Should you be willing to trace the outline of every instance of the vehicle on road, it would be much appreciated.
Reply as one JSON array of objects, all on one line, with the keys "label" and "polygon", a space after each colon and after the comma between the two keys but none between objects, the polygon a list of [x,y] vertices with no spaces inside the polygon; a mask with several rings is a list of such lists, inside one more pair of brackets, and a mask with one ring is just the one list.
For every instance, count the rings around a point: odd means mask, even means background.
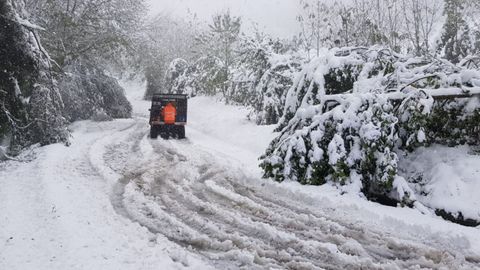
[{"label": "vehicle on road", "polygon": [[153,140],[160,135],[163,139],[174,138],[181,139],[185,138],[185,126],[187,122],[187,95],[179,94],[154,94],[152,97],[152,104],[150,110],[150,118],[149,123],[151,127],[150,130],[150,136]]}]

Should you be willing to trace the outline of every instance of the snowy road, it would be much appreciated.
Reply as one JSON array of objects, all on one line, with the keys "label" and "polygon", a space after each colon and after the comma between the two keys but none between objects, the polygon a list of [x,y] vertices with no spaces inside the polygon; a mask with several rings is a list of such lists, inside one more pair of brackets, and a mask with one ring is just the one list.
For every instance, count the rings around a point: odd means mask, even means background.
[{"label": "snowy road", "polygon": [[[364,209],[360,206],[337,203],[334,199],[321,199],[260,178],[256,159],[271,138],[271,127],[257,127],[243,120],[244,110],[216,104],[210,98],[191,99],[187,140],[151,140],[148,136],[147,112],[148,103],[139,100],[139,91],[129,93],[135,110],[135,119],[103,123],[81,122],[74,125],[74,141],[70,149],[60,145],[48,147],[31,163],[9,163],[0,168],[0,222],[2,226],[0,242],[0,269],[265,269],[480,269],[479,228],[465,228],[407,210],[397,210],[400,216],[405,213],[420,221],[404,223],[392,217],[375,213],[378,208]],[[380,206],[378,211],[391,211]]]}]

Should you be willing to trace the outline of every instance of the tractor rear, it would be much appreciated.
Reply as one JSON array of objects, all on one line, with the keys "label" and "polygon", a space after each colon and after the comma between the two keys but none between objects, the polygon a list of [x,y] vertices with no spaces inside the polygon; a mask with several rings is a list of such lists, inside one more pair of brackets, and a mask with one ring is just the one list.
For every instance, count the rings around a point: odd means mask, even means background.
[{"label": "tractor rear", "polygon": [[160,135],[163,139],[174,138],[181,139],[185,138],[185,126],[187,122],[187,95],[179,94],[155,94],[152,98],[152,104],[150,110],[150,138],[155,139]]}]

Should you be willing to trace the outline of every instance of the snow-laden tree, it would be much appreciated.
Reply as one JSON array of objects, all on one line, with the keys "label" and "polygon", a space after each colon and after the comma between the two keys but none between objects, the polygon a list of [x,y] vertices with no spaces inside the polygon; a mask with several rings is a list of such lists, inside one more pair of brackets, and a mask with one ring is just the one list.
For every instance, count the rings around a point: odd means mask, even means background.
[{"label": "snow-laden tree", "polygon": [[179,58],[172,60],[166,72],[165,77],[165,93],[181,93],[185,92],[181,90],[179,92],[179,87],[176,86],[176,83],[179,77],[183,75],[187,70],[189,66],[188,62],[186,60]]},{"label": "snow-laden tree", "polygon": [[[280,122],[280,134],[271,144],[262,159],[265,176],[280,181],[290,179],[306,184],[322,184],[328,182],[354,186],[369,198],[374,199],[380,196],[409,204],[415,200],[415,195],[398,171],[398,153],[404,154],[421,146],[426,146],[436,143],[451,145],[467,144],[479,145],[480,103],[477,98],[480,93],[480,71],[456,66],[447,61],[431,58],[418,58],[398,55],[389,50],[373,48],[374,49],[342,50],[335,49],[323,53],[322,57],[313,60],[305,66],[287,96],[284,118]],[[329,80],[336,80],[335,85],[344,85],[343,89],[329,89]],[[340,75],[336,77],[329,75],[340,71]]]},{"label": "snow-laden tree", "polygon": [[208,31],[197,37],[197,43],[199,55],[215,58],[221,61],[223,75],[215,76],[217,78],[223,78],[223,85],[220,89],[222,93],[226,92],[228,85],[228,81],[230,77],[232,69],[235,63],[237,57],[236,52],[236,46],[239,40],[241,28],[241,17],[232,16],[228,10],[226,12],[214,15],[212,18],[212,22],[208,25],[209,29]]},{"label": "snow-laden tree", "polygon": [[146,24],[145,30],[136,46],[137,50],[136,68],[144,74],[147,82],[147,87],[145,97],[148,98],[156,92],[168,92],[171,88],[171,82],[167,78],[171,62],[176,59],[182,58],[189,62],[195,62],[194,58],[195,36],[199,34],[200,28],[196,21],[186,21],[174,18],[164,14],[160,14]]},{"label": "snow-laden tree", "polygon": [[253,109],[250,118],[254,119],[256,123],[265,125],[276,124],[283,113],[283,109],[284,101],[287,91],[293,83],[293,80],[303,61],[302,56],[296,52],[292,51],[288,44],[279,40],[274,40],[264,35],[257,33],[255,37],[251,38],[244,38],[240,46],[238,63],[233,71],[229,89],[226,94],[227,101],[251,107]]},{"label": "snow-laden tree", "polygon": [[[213,96],[221,93],[226,81],[222,61],[215,57],[209,57],[205,56],[199,58],[190,65],[180,68],[184,70],[168,85],[171,85],[170,92],[177,93],[186,94],[193,97],[193,96],[202,95]],[[172,68],[177,64],[182,63],[181,65],[185,64],[184,60],[177,59],[173,61],[171,66]]]},{"label": "snow-laden tree", "polygon": [[409,43],[408,49],[416,54],[417,57],[434,53],[435,47],[434,40],[432,40],[437,33],[438,29],[436,29],[439,22],[442,22],[441,17],[443,5],[443,1],[431,0],[402,0],[402,4],[405,24],[405,36],[408,37]]},{"label": "snow-laden tree", "polygon": [[[336,50],[332,58],[332,52],[323,48],[321,56],[310,61],[307,66],[304,66],[293,86],[286,95],[285,110],[282,118],[279,122],[278,131],[285,127],[300,107],[306,104],[319,104],[318,97],[325,94],[339,94],[347,92],[353,89],[356,81],[360,78],[367,78],[383,72],[388,72],[392,70],[393,60],[396,54],[390,50],[386,49],[379,49],[378,53],[370,52],[366,54],[367,48],[353,48],[355,49]],[[369,61],[369,65],[364,64]]]},{"label": "snow-laden tree", "polygon": [[472,54],[480,54],[480,15],[479,17],[480,11],[480,2],[473,0],[466,0],[466,6],[469,6],[464,11],[465,15],[465,19],[470,30],[470,39],[473,45],[473,49],[471,51]]},{"label": "snow-laden tree", "polygon": [[255,87],[255,93],[252,102],[254,117],[257,124],[266,125],[277,124],[279,120],[283,115],[286,94],[294,82],[295,77],[299,71],[303,61],[302,57],[295,55],[273,55],[270,59],[270,63],[268,69],[263,73]]},{"label": "snow-laden tree", "polygon": [[62,117],[63,103],[56,83],[51,72],[51,61],[48,54],[42,46],[37,30],[43,29],[29,22],[23,1],[16,1],[6,0],[0,2],[0,58],[0,140],[4,153],[7,147],[10,152],[15,153],[23,147],[35,143],[47,144],[61,141],[66,142],[69,136],[66,127],[66,120]]},{"label": "snow-laden tree", "polygon": [[335,18],[337,15],[328,3],[320,0],[300,0],[300,4],[302,8],[302,12],[297,16],[297,20],[301,26],[301,30],[299,36],[303,50],[307,53],[309,59],[310,57],[310,51],[314,50],[316,56],[318,57],[320,53],[320,48],[333,46],[336,41],[336,31],[337,27]]},{"label": "snow-laden tree", "polygon": [[166,90],[171,92],[188,94],[192,96],[199,95],[219,95],[227,102],[247,106],[253,110],[249,117],[259,124],[275,124],[282,115],[285,96],[292,83],[294,78],[304,60],[300,53],[293,51],[290,42],[275,40],[257,32],[254,37],[242,37],[236,53],[236,59],[229,69],[231,74],[227,77],[223,60],[208,52],[203,56],[189,64],[184,59],[176,59],[172,61],[166,74]]},{"label": "snow-laden tree", "polygon": [[88,63],[72,63],[65,68],[66,74],[61,76],[58,87],[62,90],[61,94],[65,104],[68,104],[63,113],[66,118],[71,122],[79,120],[89,119],[95,117],[98,113],[103,114],[110,118],[127,118],[131,117],[132,106],[126,98],[124,90],[118,83],[117,80],[105,74],[104,71],[92,66],[88,66]]},{"label": "snow-laden tree", "polygon": [[[167,79],[168,83],[167,88],[174,92],[188,94],[192,96],[199,95],[215,95],[220,94],[226,97],[229,84],[232,79],[232,73],[238,60],[237,49],[241,25],[241,18],[232,16],[229,11],[225,13],[214,15],[211,22],[208,26],[208,30],[204,31],[196,36],[193,48],[194,57],[185,59],[191,64],[186,68],[183,61],[175,60],[171,62],[168,70],[163,78]],[[168,78],[175,74],[175,80],[171,81]],[[184,70],[181,74],[174,69]]]},{"label": "snow-laden tree", "polygon": [[439,33],[438,24],[441,20],[443,2],[436,0],[367,0],[341,1],[301,0],[302,11],[298,18],[301,28],[299,42],[308,55],[313,48],[318,57],[321,48],[329,48],[341,46],[363,46],[382,45],[390,47],[397,52],[413,51],[417,56],[434,52],[434,37]]},{"label": "snow-laden tree", "polygon": [[100,65],[104,65],[108,62],[117,63],[123,59],[124,55],[132,46],[142,24],[142,18],[146,11],[144,0],[105,0],[101,1],[93,0],[26,0],[28,10],[32,15],[35,23],[47,29],[40,34],[45,42],[45,47],[50,53],[53,59],[62,67],[67,66],[71,62],[75,62],[79,59]]},{"label": "snow-laden tree", "polygon": [[194,64],[191,69],[187,69],[186,74],[193,74],[186,77],[192,77],[193,79],[190,84],[189,88],[191,90],[190,94],[195,95],[199,94],[212,96],[218,93],[222,93],[224,87],[227,80],[225,72],[223,63],[219,58],[213,57],[200,57]]},{"label": "snow-laden tree", "polygon": [[51,54],[54,61],[55,78],[62,88],[60,92],[65,106],[63,112],[68,120],[73,121],[92,117],[93,112],[100,111],[111,117],[129,117],[131,108],[124,95],[124,91],[118,84],[116,80],[105,74],[123,70],[126,64],[133,62],[135,49],[134,45],[142,28],[142,18],[145,13],[144,1],[120,0],[95,1],[91,0],[26,0],[28,9],[32,14],[35,23],[43,27],[46,31],[39,31],[45,42],[45,49]]},{"label": "snow-laden tree", "polygon": [[444,27],[443,32],[439,46],[439,50],[441,50],[441,55],[454,63],[460,62],[463,58],[472,53],[474,46],[471,39],[469,26],[465,20],[464,11],[467,7],[467,2],[464,0],[445,0],[444,16],[447,18]]}]

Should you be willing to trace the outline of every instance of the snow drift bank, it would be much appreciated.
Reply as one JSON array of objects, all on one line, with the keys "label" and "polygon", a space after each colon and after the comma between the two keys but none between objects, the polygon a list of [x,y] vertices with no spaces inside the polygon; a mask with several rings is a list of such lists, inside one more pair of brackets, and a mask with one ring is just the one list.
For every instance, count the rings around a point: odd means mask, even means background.
[{"label": "snow drift bank", "polygon": [[[385,49],[365,49],[324,50],[323,55],[306,65],[287,95],[284,115],[279,125],[280,134],[271,144],[262,158],[264,176],[280,181],[291,179],[304,184],[322,184],[329,182],[352,186],[356,192],[361,192],[370,199],[397,202],[412,206],[416,203],[420,191],[408,183],[415,181],[399,173],[398,154],[405,154],[418,148],[436,143],[452,146],[464,144],[479,145],[480,103],[477,98],[480,93],[480,72],[451,64],[444,60],[406,57]],[[478,214],[468,217],[480,220]]]}]

